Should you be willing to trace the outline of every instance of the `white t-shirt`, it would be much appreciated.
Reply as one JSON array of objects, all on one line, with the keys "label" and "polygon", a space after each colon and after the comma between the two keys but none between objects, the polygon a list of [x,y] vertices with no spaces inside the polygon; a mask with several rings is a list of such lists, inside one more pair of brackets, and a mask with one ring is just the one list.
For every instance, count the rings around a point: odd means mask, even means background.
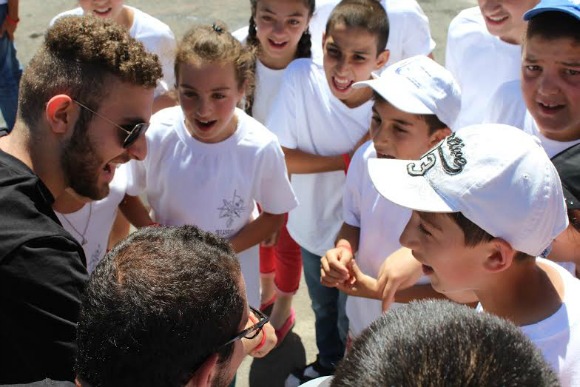
[{"label": "white t-shirt", "polygon": [[[130,35],[138,41],[142,42],[147,51],[156,54],[159,58],[163,73],[163,78],[159,81],[155,91],[155,97],[165,93],[170,90],[174,89],[175,84],[174,63],[176,51],[176,42],[175,37],[169,26],[162,22],[158,19],[136,8],[124,4],[124,7],[130,8],[134,14],[133,23],[129,31]],[[51,27],[57,19],[64,16],[79,16],[83,15],[83,9],[79,7],[74,9],[60,13],[50,21]]]},{"label": "white t-shirt", "polygon": [[329,387],[331,384],[333,377],[334,376],[323,376],[325,377],[321,377],[314,379],[313,379],[305,383],[300,385],[300,387]]},{"label": "white t-shirt", "polygon": [[556,268],[564,283],[564,294],[562,306],[553,315],[538,323],[521,327],[522,330],[541,351],[546,361],[551,365],[558,375],[563,387],[574,386],[580,386],[580,280],[576,278],[559,266],[548,260],[538,258],[538,262]]},{"label": "white t-shirt", "polygon": [[486,110],[490,103],[490,99],[504,82],[519,79],[521,62],[521,46],[507,43],[489,33],[479,7],[474,7],[462,11],[453,19],[449,26],[446,50],[446,67],[453,75],[461,88],[462,100],[462,108],[453,128],[461,128],[473,124],[483,123]]},{"label": "white t-shirt", "polygon": [[[296,206],[297,202],[289,182],[283,154],[275,136],[257,121],[236,108],[238,123],[236,131],[231,137],[219,143],[209,144],[201,142],[192,137],[184,125],[184,116],[181,107],[177,106],[157,112],[151,119],[151,126],[146,134],[148,149],[148,155],[144,161],[131,161],[130,184],[144,191],[151,206],[154,220],[164,225],[178,225],[191,224],[229,239],[257,216],[255,202],[266,212],[276,214],[286,213]],[[246,284],[248,300],[251,305],[259,305],[259,275],[258,244],[238,254]]]},{"label": "white t-shirt", "polygon": [[[377,278],[381,266],[387,257],[401,248],[399,238],[411,216],[411,210],[397,205],[381,196],[373,185],[368,172],[368,160],[376,157],[376,151],[371,140],[359,148],[353,157],[350,165],[346,181],[343,202],[344,223],[360,228],[358,251],[356,255],[357,263],[363,273]],[[348,296],[346,306],[346,312],[349,319],[349,331],[352,336],[356,337],[382,314],[381,301],[358,297]],[[392,308],[398,307],[403,304],[395,303]],[[425,278],[420,282],[425,284]]]},{"label": "white t-shirt", "polygon": [[[116,169],[114,178],[110,184],[110,191],[108,196],[103,199],[85,204],[82,208],[75,212],[67,214],[63,214],[56,211],[55,212],[64,228],[82,245],[87,261],[87,270],[90,275],[96,266],[102,259],[107,251],[110,233],[116,217],[118,206],[122,201],[127,190],[127,165],[123,164]],[[86,242],[83,246],[83,235]]]},{"label": "white t-shirt", "polygon": [[[436,44],[431,36],[428,18],[416,0],[380,0],[381,5],[385,8],[389,22],[389,36],[386,48],[390,50],[390,57],[385,67],[404,59],[417,55],[429,55],[434,49]],[[327,0],[325,1],[317,1],[315,12],[310,22],[309,28],[312,42],[312,57],[316,63],[321,64],[323,56],[322,47],[322,36],[325,30],[328,19],[332,11],[340,0]]]},{"label": "white t-shirt", "polygon": [[[322,68],[309,59],[297,59],[288,66],[285,72],[281,88],[267,121],[267,127],[278,136],[281,145],[287,148],[300,150],[307,153],[325,156],[335,156],[350,152],[356,144],[365,134],[370,124],[372,100],[356,108],[351,109],[332,95]],[[334,247],[334,240],[342,224],[342,198],[345,179],[344,170],[311,174],[293,174],[291,178],[292,185],[301,205],[290,212],[287,227],[291,236],[300,246],[322,257],[328,249]]]},{"label": "white t-shirt", "polygon": [[260,122],[265,124],[268,116],[272,108],[274,101],[280,90],[284,73],[284,69],[276,70],[268,68],[258,60],[256,63],[256,85],[254,93],[254,100],[252,108],[252,116]]},{"label": "white t-shirt", "polygon": [[550,158],[580,142],[580,139],[566,142],[552,140],[545,137],[540,131],[534,119],[527,109],[521,91],[521,82],[517,80],[505,83],[499,88],[489,106],[487,113],[486,122],[500,123],[514,126],[522,129],[527,133],[537,137],[540,141],[542,146]]}]

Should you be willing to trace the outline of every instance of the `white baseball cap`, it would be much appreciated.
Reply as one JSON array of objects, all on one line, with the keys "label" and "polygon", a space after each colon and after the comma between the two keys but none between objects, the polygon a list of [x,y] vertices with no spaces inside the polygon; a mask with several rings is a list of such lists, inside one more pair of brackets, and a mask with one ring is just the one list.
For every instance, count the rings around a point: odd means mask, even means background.
[{"label": "white baseball cap", "polygon": [[400,61],[388,67],[378,76],[371,80],[354,83],[352,88],[371,87],[386,100],[398,109],[413,114],[435,114],[438,119],[451,128],[460,111],[461,105],[461,96],[459,87],[451,73],[433,60],[423,55],[418,55]]},{"label": "white baseball cap", "polygon": [[568,221],[561,183],[556,169],[541,146],[535,138],[514,127],[497,124],[483,124],[463,128],[452,134],[416,161],[403,160],[369,159],[369,172],[373,183],[381,195],[395,203],[418,211],[447,213],[460,212],[467,218],[493,236],[504,239],[517,250],[535,256],[542,254],[550,245],[555,237],[567,227]]}]

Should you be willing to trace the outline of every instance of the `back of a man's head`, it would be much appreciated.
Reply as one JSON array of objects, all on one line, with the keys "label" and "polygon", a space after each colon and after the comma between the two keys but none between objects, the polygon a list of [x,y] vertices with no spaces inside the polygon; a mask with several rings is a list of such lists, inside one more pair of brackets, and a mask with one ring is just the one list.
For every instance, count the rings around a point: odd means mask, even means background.
[{"label": "back of a man's head", "polygon": [[385,314],[362,333],[339,366],[331,385],[335,387],[358,386],[438,387],[449,386],[559,386],[558,379],[530,340],[514,325],[503,319],[446,301],[425,301],[413,303]]},{"label": "back of a man's head", "polygon": [[90,278],[83,300],[77,338],[78,349],[76,370],[79,380],[91,386],[184,386],[200,365],[212,354],[219,350],[220,362],[227,361],[232,351],[232,345],[219,349],[221,345],[237,334],[240,325],[246,302],[239,264],[233,251],[225,240],[191,226],[176,227],[151,227],[138,230],[114,248],[97,267]]},{"label": "back of a man's head", "polygon": [[147,88],[154,88],[158,79],[163,75],[157,55],[145,51],[144,45],[130,36],[127,30],[113,21],[89,16],[72,16],[60,18],[47,32],[43,44],[26,67],[21,80],[18,111],[19,116],[33,134],[39,118],[43,117],[46,104],[54,95],[65,94],[90,106],[97,110],[108,91],[119,81]]}]

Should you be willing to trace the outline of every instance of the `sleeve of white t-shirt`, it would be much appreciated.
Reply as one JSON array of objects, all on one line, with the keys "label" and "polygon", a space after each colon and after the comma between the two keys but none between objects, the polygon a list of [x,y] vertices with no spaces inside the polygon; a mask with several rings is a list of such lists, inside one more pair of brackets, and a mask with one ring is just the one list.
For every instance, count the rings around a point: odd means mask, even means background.
[{"label": "sleeve of white t-shirt", "polygon": [[503,83],[491,99],[485,113],[484,119],[483,123],[497,123],[510,125],[518,128],[523,129],[527,110],[521,90],[521,84],[519,80]]},{"label": "sleeve of white t-shirt", "polygon": [[280,145],[286,148],[293,149],[297,149],[297,135],[295,127],[292,124],[297,122],[296,111],[297,96],[296,79],[296,72],[292,63],[291,63],[284,72],[282,85],[272,105],[272,108],[266,119],[266,127],[275,134],[277,135]]},{"label": "sleeve of white t-shirt", "polygon": [[126,170],[127,186],[126,193],[131,196],[136,196],[140,195],[145,191],[146,185],[146,172],[145,161],[141,160],[130,160],[126,165]]},{"label": "sleeve of white t-shirt", "polygon": [[451,21],[448,29],[446,46],[445,61],[445,65],[446,69],[450,71],[454,75],[455,79],[461,78],[457,75],[459,74],[458,63],[459,61],[457,57],[458,51],[459,51],[455,40],[454,34],[457,17]]},{"label": "sleeve of white t-shirt", "polygon": [[436,45],[435,41],[431,37],[430,27],[428,18],[420,6],[416,1],[406,1],[408,9],[404,14],[404,21],[405,29],[403,45],[403,57],[406,58],[418,55],[429,55],[434,49]]},{"label": "sleeve of white t-shirt", "polygon": [[232,36],[237,39],[240,43],[245,44],[249,33],[249,26],[244,26],[233,32],[232,31]]},{"label": "sleeve of white t-shirt", "polygon": [[288,212],[297,206],[297,200],[288,178],[288,174],[285,163],[284,155],[277,141],[274,140],[260,150],[260,164],[262,167],[258,172],[259,174],[256,179],[257,183],[257,188],[254,194],[255,199],[260,205],[263,211],[274,214],[282,214]]},{"label": "sleeve of white t-shirt", "polygon": [[373,145],[372,141],[369,141],[362,145],[355,153],[350,163],[346,179],[343,197],[343,221],[352,226],[360,228],[360,218],[361,210],[360,208],[361,202],[362,179],[366,166],[366,160],[365,155],[369,147]]},{"label": "sleeve of white t-shirt", "polygon": [[163,77],[160,81],[160,87],[164,88],[165,91],[174,90],[176,81],[174,70],[174,62],[177,46],[175,38],[172,32],[168,30],[167,34],[159,36],[159,40],[158,44],[160,48],[159,54],[158,54],[163,73]]}]

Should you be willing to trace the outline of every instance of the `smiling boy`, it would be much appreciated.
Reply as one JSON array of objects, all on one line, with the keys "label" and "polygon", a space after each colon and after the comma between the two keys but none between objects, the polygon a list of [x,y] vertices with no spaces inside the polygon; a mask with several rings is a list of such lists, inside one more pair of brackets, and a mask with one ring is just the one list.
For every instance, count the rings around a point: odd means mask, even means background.
[{"label": "smiling boy", "polygon": [[371,118],[372,94],[370,89],[355,89],[351,86],[356,82],[370,79],[372,72],[381,68],[390,56],[384,49],[388,38],[389,26],[384,8],[375,0],[343,0],[334,10],[328,22],[324,39],[324,56],[322,68],[309,59],[298,59],[291,63],[286,70],[282,87],[267,120],[267,127],[277,135],[284,150],[293,188],[300,203],[298,207],[290,212],[287,227],[292,238],[301,246],[305,277],[316,318],[316,337],[319,354],[317,361],[291,375],[287,385],[298,385],[312,378],[332,373],[336,363],[343,357],[348,323],[344,313],[345,297],[338,290],[325,287],[320,282],[320,259],[334,244],[334,240],[342,224],[341,204],[347,166],[350,156],[367,139],[367,129]]},{"label": "smiling boy", "polygon": [[[349,320],[349,336],[354,339],[373,321],[382,314],[381,301],[354,296],[350,288],[342,285],[351,279],[349,265],[355,254],[358,267],[369,276],[377,277],[382,263],[390,255],[400,249],[399,237],[411,215],[409,210],[384,199],[375,189],[368,174],[367,164],[370,159],[382,158],[391,159],[416,159],[451,133],[450,126],[459,113],[461,101],[459,88],[449,71],[426,56],[415,56],[388,67],[379,78],[355,84],[355,87],[371,87],[374,93],[374,102],[370,133],[372,141],[364,145],[355,153],[348,172],[343,201],[344,222],[336,239],[336,246],[322,258],[322,283],[349,293],[346,309]],[[419,297],[418,290],[429,296],[434,296],[430,285],[418,285],[405,301]]]},{"label": "smiling boy", "polygon": [[462,109],[454,126],[458,128],[483,122],[485,110],[498,87],[504,83],[518,78],[521,60],[521,44],[527,24],[522,17],[524,13],[538,3],[538,0],[478,0],[478,7],[467,8],[460,13],[450,22],[446,49],[445,66],[454,76],[462,90]]},{"label": "smiling boy", "polygon": [[[556,370],[564,386],[577,385],[580,381],[580,299],[580,281],[562,268],[537,256],[544,255],[555,237],[565,229],[568,223],[561,185],[557,171],[541,147],[533,138],[512,126],[487,124],[467,127],[459,130],[416,161],[394,160],[370,160],[369,173],[379,193],[395,203],[413,210],[411,218],[400,238],[401,244],[412,250],[413,255],[422,265],[424,274],[428,275],[435,290],[446,295],[473,290],[480,302],[479,308],[514,322],[541,350],[548,363]],[[390,184],[395,179],[399,184]]]}]

